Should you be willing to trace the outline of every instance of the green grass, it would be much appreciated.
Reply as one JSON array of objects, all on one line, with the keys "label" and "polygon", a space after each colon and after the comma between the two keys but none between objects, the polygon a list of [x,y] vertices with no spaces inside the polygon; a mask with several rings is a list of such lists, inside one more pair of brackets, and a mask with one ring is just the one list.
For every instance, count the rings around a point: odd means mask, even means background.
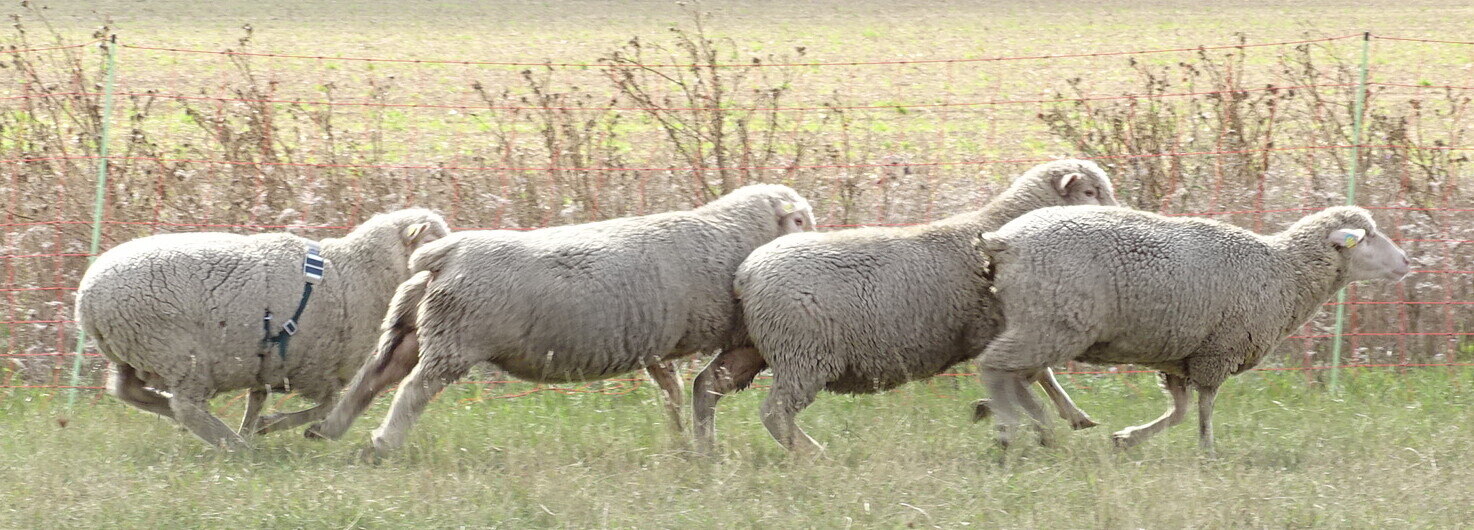
[{"label": "green grass", "polygon": [[449,526],[686,527],[1157,527],[1459,526],[1474,512],[1474,469],[1467,465],[1474,372],[1433,369],[1399,373],[1381,370],[1351,371],[1339,397],[1307,387],[1303,373],[1255,373],[1227,383],[1217,409],[1218,456],[1205,458],[1196,447],[1195,418],[1127,453],[1109,448],[1108,431],[1152,419],[1167,405],[1149,376],[1076,377],[1066,382],[1081,405],[1105,426],[1063,435],[1059,448],[1027,447],[1004,456],[991,442],[991,428],[968,421],[968,403],[982,393],[973,379],[915,384],[885,395],[858,397],[826,395],[799,420],[829,451],[813,461],[791,461],[763,432],[755,409],[766,391],[752,390],[724,402],[718,417],[725,449],[716,459],[692,456],[668,434],[651,386],[623,396],[541,393],[515,399],[474,401],[477,387],[460,385],[433,403],[404,452],[376,466],[355,462],[356,451],[383,413],[385,398],[339,443],[317,443],[290,432],[262,437],[255,451],[227,455],[210,449],[164,420],[127,409],[108,398],[68,411],[56,396],[19,393],[0,402],[0,519],[0,527],[106,526],[317,527]]},{"label": "green grass", "polygon": [[[825,396],[799,420],[829,451],[815,461],[789,461],[756,420],[761,389],[726,400],[718,414],[725,449],[717,459],[692,456],[670,434],[650,387],[625,395],[539,393],[516,399],[477,399],[522,388],[458,386],[433,404],[403,453],[376,466],[360,464],[354,456],[389,401],[383,397],[344,441],[319,444],[290,431],[261,438],[255,451],[222,455],[171,424],[103,397],[67,410],[65,395],[26,391],[0,392],[0,528],[205,526],[210,527],[851,527],[1467,527],[1474,502],[1474,473],[1468,463],[1474,370],[1349,371],[1338,397],[1308,385],[1302,373],[1254,373],[1228,383],[1217,407],[1218,457],[1206,459],[1197,449],[1194,419],[1127,453],[1110,449],[1109,432],[1155,418],[1167,405],[1150,376],[1074,377],[1065,384],[1104,427],[1061,435],[1061,447],[999,452],[988,426],[969,423],[969,403],[983,394],[973,379],[940,380],[876,397]],[[1072,0],[1025,3],[707,1],[713,35],[732,39],[734,53],[790,55],[803,45],[805,62],[1005,56],[1221,45],[1243,31],[1250,43],[1358,33],[1465,40],[1474,7],[1466,2],[1397,1],[1211,5],[1194,2],[1089,3]],[[388,10],[379,2],[96,0],[52,3],[47,14],[66,39],[82,42],[108,16],[123,43],[217,50],[235,46],[246,22],[255,28],[254,51],[392,58],[591,62],[635,36],[669,46],[668,27],[690,21],[670,0],[605,4],[447,0],[408,2]],[[922,162],[1078,154],[1043,131],[1036,105],[984,106],[948,114],[905,105],[1040,98],[1082,75],[1094,96],[1140,90],[1124,56],[938,66],[801,68],[788,107],[826,102],[902,107],[852,112],[856,163],[898,153]],[[278,99],[322,100],[328,82],[339,100],[365,99],[370,79],[389,83],[388,101],[476,105],[470,82],[525,95],[518,67],[472,67],[260,59],[251,62],[261,79],[280,83]],[[394,109],[375,122],[372,108],[338,110],[336,153],[353,162],[375,126],[385,132],[383,160],[430,164],[475,153],[491,157],[478,165],[502,165],[480,121],[441,110]],[[171,54],[128,48],[119,53],[120,88],[229,98],[241,74],[221,57]],[[1469,47],[1374,41],[1372,81],[1468,85]],[[218,146],[171,101],[140,125],[171,156],[219,158]],[[946,195],[1012,173],[986,166],[937,169],[925,176],[938,184],[915,197],[939,198],[938,215],[977,205],[977,195],[946,203]],[[628,111],[615,139],[630,166],[666,166],[659,130],[647,116]],[[1251,50],[1244,87],[1274,81],[1273,48]],[[597,70],[566,69],[556,83],[604,94],[609,90]],[[304,161],[329,153],[314,129],[305,125],[295,143]],[[883,221],[918,220],[921,202],[903,198]],[[228,170],[200,189],[202,203],[224,200]],[[199,204],[166,207],[164,220],[194,221]],[[537,125],[524,119],[506,126],[525,142],[537,142]],[[1172,65],[1192,54],[1138,56],[1149,64]],[[33,281],[23,273],[16,286],[50,286],[47,268]],[[31,137],[22,130],[0,139],[6,146]],[[216,403],[225,412],[240,413],[229,395]],[[52,296],[12,294],[51,307]],[[1359,44],[1349,39],[1334,46],[1344,56]],[[1428,127],[1463,127],[1452,116]],[[491,179],[466,192],[497,191]],[[46,185],[40,205],[54,201],[54,186]],[[821,130],[812,111],[801,127]],[[120,211],[120,219],[148,218],[146,213]],[[77,209],[90,212],[90,195],[82,194]],[[135,188],[154,190],[151,172]]]}]

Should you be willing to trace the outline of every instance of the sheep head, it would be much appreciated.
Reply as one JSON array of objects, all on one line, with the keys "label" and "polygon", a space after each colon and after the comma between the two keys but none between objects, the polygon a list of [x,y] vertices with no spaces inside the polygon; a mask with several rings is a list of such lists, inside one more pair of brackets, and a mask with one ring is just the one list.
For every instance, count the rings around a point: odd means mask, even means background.
[{"label": "sheep head", "polygon": [[1065,160],[1047,164],[1054,189],[1061,199],[1061,205],[1095,205],[1114,206],[1118,204],[1114,195],[1113,186],[1102,170],[1093,162],[1082,160]]},{"label": "sheep head", "polygon": [[1336,248],[1346,261],[1350,281],[1381,279],[1399,281],[1410,273],[1410,262],[1404,251],[1378,230],[1370,217],[1361,212],[1360,218],[1330,231],[1327,235],[1327,241]]},{"label": "sheep head", "polygon": [[814,230],[814,219],[811,206],[801,198],[795,200],[780,200],[776,208],[781,236],[782,235]]}]

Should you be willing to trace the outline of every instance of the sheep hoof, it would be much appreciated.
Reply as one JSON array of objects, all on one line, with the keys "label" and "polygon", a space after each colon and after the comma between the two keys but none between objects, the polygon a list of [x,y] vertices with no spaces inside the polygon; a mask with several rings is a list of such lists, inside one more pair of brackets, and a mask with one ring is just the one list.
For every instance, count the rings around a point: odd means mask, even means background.
[{"label": "sheep hoof", "polygon": [[1073,430],[1082,430],[1098,426],[1099,424],[1088,417],[1081,417],[1070,420],[1070,425]]},{"label": "sheep hoof", "polygon": [[303,431],[304,438],[316,440],[327,440],[327,437],[321,433],[319,429],[321,424],[313,424]]},{"label": "sheep hoof", "polygon": [[383,456],[372,443],[370,443],[361,448],[357,456],[357,462],[370,465],[379,465],[385,460]]},{"label": "sheep hoof", "polygon": [[973,422],[979,422],[991,416],[990,399],[979,399],[973,403],[974,410],[973,413]]},{"label": "sheep hoof", "polygon": [[1133,447],[1139,443],[1139,439],[1133,436],[1133,432],[1129,431],[1121,431],[1112,434],[1112,440],[1116,449],[1123,450]]}]

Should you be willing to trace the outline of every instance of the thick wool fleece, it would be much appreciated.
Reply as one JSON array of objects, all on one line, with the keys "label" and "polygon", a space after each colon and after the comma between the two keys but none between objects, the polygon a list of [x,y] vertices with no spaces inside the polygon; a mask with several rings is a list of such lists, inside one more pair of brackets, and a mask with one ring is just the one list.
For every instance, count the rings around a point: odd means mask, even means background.
[{"label": "thick wool fleece", "polygon": [[76,314],[81,326],[109,361],[130,366],[151,388],[206,398],[219,392],[264,385],[292,390],[317,401],[331,399],[373,348],[379,323],[397,284],[409,276],[407,260],[413,249],[401,239],[405,229],[420,222],[429,226],[424,242],[449,233],[441,216],[427,210],[411,209],[376,216],[342,238],[322,240],[320,251],[329,264],[300,320],[300,332],[292,338],[286,360],[279,359],[275,345],[263,345],[263,314],[268,310],[274,315],[272,333],[295,311],[304,290],[303,260],[309,240],[288,234],[239,235],[223,233],[195,233],[152,236],[131,241],[105,252],[86,272],[79,287]]},{"label": "thick wool fleece", "polygon": [[[750,338],[782,384],[772,391],[807,394],[818,387],[841,393],[870,393],[886,390],[912,380],[933,376],[953,365],[979,355],[1002,325],[988,279],[982,276],[986,264],[974,247],[977,235],[1032,210],[1046,206],[1096,203],[1115,204],[1111,183],[1094,162],[1067,160],[1039,165],[1015,180],[1005,192],[981,209],[924,225],[899,228],[871,228],[787,236],[754,251],[738,270],[736,284]],[[1079,174],[1063,191],[1057,186],[1062,176]]]},{"label": "thick wool fleece", "polygon": [[1376,225],[1364,209],[1349,207],[1331,208],[1304,218],[1279,234],[1261,235],[1219,221],[1171,217],[1121,208],[1047,208],[1024,216],[983,237],[980,245],[992,261],[997,295],[1005,310],[1007,328],[981,360],[986,368],[1008,371],[1032,370],[1072,360],[1111,364],[1134,363],[1183,377],[1196,386],[1216,387],[1229,376],[1250,369],[1349,281],[1346,251],[1326,242],[1328,234],[1339,228],[1357,228],[1376,234]]}]

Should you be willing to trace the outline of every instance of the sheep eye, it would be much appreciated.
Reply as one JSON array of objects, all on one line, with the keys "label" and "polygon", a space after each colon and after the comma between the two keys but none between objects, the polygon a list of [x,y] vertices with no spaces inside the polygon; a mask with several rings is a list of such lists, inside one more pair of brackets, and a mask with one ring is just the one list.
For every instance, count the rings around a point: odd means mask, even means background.
[{"label": "sheep eye", "polygon": [[1084,190],[1084,195],[1088,197],[1094,197],[1096,193],[1094,190]]},{"label": "sheep eye", "polygon": [[796,219],[795,221],[796,225],[801,226],[805,223],[804,222],[802,219]]}]

